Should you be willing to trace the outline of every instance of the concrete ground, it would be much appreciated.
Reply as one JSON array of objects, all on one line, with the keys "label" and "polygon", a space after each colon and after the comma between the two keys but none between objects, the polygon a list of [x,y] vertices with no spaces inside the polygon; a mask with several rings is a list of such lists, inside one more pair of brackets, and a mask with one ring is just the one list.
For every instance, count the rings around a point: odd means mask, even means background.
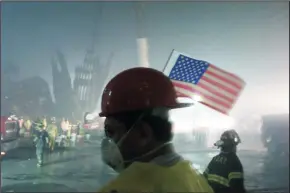
[{"label": "concrete ground", "polygon": [[[99,144],[91,144],[78,145],[78,147],[64,151],[58,151],[46,156],[46,164],[41,168],[36,168],[36,162],[35,151],[31,148],[20,148],[12,150],[1,160],[1,167],[2,181],[1,179],[2,192],[95,192],[104,184],[117,175],[101,162],[99,150]],[[244,166],[247,189],[278,188],[289,188],[289,159],[283,158],[278,158],[272,159],[268,158],[265,152],[259,151],[240,151],[239,155]],[[186,158],[193,162],[193,166],[202,172],[212,157],[218,153],[216,150],[201,150],[199,151],[193,151],[179,152]]]}]

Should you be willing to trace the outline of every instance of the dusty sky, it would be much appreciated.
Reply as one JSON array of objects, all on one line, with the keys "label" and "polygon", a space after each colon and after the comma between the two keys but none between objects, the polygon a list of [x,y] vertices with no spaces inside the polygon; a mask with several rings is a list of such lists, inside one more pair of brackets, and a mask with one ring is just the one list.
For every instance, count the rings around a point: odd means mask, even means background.
[{"label": "dusty sky", "polygon": [[[144,31],[149,42],[149,59],[151,67],[162,70],[172,48],[181,52],[186,53],[197,59],[206,60],[220,67],[237,74],[247,82],[247,86],[232,113],[236,116],[245,112],[259,114],[289,112],[289,11],[288,2],[220,2],[216,3],[210,2],[149,2],[144,4]],[[61,49],[66,56],[69,64],[69,69],[73,76],[75,66],[82,64],[86,50],[94,40],[92,33],[98,32],[98,50],[102,62],[106,62],[111,52],[115,53],[112,63],[111,76],[123,70],[137,65],[136,36],[136,21],[133,2],[11,2],[2,2],[1,11],[2,15],[1,32],[1,62],[2,66],[14,63],[21,67],[20,78],[34,76],[39,74],[51,84],[51,76],[50,61],[56,49]],[[195,113],[199,115],[203,107],[196,107]]]}]

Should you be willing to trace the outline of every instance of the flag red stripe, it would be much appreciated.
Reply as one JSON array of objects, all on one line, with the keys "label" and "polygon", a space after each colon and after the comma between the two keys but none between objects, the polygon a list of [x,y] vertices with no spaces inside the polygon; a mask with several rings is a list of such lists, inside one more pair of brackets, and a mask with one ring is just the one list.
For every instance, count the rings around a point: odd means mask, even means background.
[{"label": "flag red stripe", "polygon": [[238,95],[240,90],[237,91],[233,89],[229,88],[226,86],[220,83],[210,79],[210,78],[204,76],[203,75],[201,79],[205,81],[214,86],[218,87],[218,88],[223,90],[231,94],[236,96],[237,95]]},{"label": "flag red stripe", "polygon": [[228,76],[232,76],[231,77],[240,81],[244,83],[244,81],[239,77],[233,74],[226,71],[211,64],[208,66],[214,70],[216,70],[224,73],[228,75]]},{"label": "flag red stripe", "polygon": [[216,104],[220,105],[228,109],[229,109],[233,106],[232,105],[227,103],[223,101],[208,95],[193,88],[193,87],[186,85],[182,83],[173,82],[174,86],[180,88],[187,90],[190,92],[194,93],[192,94],[196,94],[200,96],[201,96],[201,97],[211,101]]},{"label": "flag red stripe", "polygon": [[[211,71],[208,71],[208,69],[205,73],[210,75],[218,79],[231,85],[234,87],[238,88],[236,89],[241,89],[242,87],[241,85],[223,76],[217,74]],[[235,79],[237,80],[236,77]]]},{"label": "flag red stripe", "polygon": [[236,100],[234,99],[229,97],[223,94],[221,93],[223,92],[219,92],[207,85],[201,82],[200,81],[197,85],[201,88],[202,88],[221,98],[222,98],[231,103],[232,103]]}]

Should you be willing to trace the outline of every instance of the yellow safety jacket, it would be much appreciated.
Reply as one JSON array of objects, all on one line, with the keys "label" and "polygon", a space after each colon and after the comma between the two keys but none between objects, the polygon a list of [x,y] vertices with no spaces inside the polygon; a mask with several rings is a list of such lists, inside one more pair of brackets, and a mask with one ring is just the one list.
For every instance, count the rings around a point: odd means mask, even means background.
[{"label": "yellow safety jacket", "polygon": [[24,128],[28,130],[30,130],[31,126],[32,125],[30,120],[28,119],[29,120],[25,120],[24,123]]},{"label": "yellow safety jacket", "polygon": [[152,162],[148,163],[135,162],[122,172],[120,173],[118,177],[102,188],[97,192],[110,192],[127,193],[132,192],[136,193],[151,192],[161,193],[176,192],[196,192],[213,193],[213,191],[207,182],[205,178],[194,169],[192,167],[190,161],[180,160],[175,164],[171,166],[167,167],[162,166]]},{"label": "yellow safety jacket", "polygon": [[43,123],[44,127],[47,127],[47,123],[46,119],[43,119]]},{"label": "yellow safety jacket", "polygon": [[48,124],[47,130],[49,135],[51,138],[55,139],[58,134],[57,126],[54,124]]}]

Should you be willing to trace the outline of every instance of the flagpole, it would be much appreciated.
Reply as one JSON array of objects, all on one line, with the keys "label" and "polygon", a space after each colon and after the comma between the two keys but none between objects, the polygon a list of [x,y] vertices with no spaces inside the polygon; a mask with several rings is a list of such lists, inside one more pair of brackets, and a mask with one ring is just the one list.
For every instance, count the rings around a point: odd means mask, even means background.
[{"label": "flagpole", "polygon": [[142,67],[148,67],[150,66],[149,61],[148,50],[149,48],[147,39],[145,34],[144,27],[144,6],[143,2],[136,2],[134,5],[135,12],[136,16],[137,40],[136,38],[138,57],[138,65]]},{"label": "flagpole", "polygon": [[164,72],[169,62],[171,57],[172,57],[173,53],[175,50],[176,49],[173,49],[170,54],[168,58],[162,71],[163,72]]}]

